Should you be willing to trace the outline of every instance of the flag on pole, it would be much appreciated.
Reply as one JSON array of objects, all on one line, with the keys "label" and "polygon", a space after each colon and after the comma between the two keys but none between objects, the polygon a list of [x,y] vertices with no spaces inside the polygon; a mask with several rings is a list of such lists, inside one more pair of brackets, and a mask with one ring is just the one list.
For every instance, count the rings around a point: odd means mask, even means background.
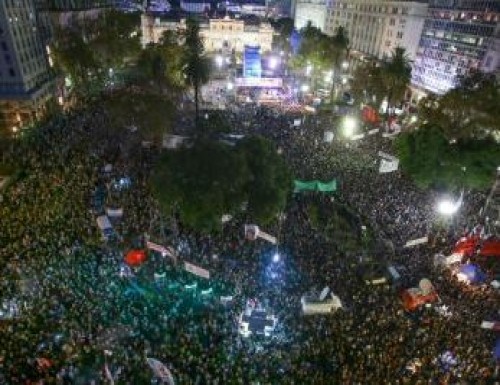
[{"label": "flag on pole", "polygon": [[165,381],[169,385],[175,385],[174,379],[172,374],[170,370],[162,363],[160,361],[153,358],[146,358],[146,360],[148,364],[153,371],[154,375],[163,381]]}]

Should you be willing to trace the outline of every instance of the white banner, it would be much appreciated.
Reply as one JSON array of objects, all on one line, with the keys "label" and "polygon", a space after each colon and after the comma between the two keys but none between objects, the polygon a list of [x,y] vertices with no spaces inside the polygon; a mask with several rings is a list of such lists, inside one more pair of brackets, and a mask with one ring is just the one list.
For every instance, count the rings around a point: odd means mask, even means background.
[{"label": "white banner", "polygon": [[380,130],[377,128],[373,129],[368,131],[368,135],[372,135],[377,134]]},{"label": "white banner", "polygon": [[163,246],[147,240],[146,244],[146,248],[161,253],[163,257],[168,256],[174,258],[175,258],[175,254],[173,249],[170,247],[165,247]]},{"label": "white banner", "polygon": [[378,156],[380,156],[382,158],[392,161],[399,161],[399,159],[398,158],[394,156],[389,154],[382,151],[378,151]]},{"label": "white banner", "polygon": [[106,210],[106,214],[110,217],[115,217],[115,218],[124,216],[123,215],[123,208],[111,208],[107,207]]},{"label": "white banner", "polygon": [[273,244],[277,244],[277,238],[267,233],[262,231],[257,225],[245,225],[244,227],[245,235],[246,239],[254,241],[258,238],[264,239],[265,240]]},{"label": "white banner", "polygon": [[209,271],[198,266],[190,263],[188,262],[184,262],[184,266],[185,270],[195,275],[208,279],[210,278],[210,274]]},{"label": "white banner", "polygon": [[405,245],[403,246],[406,248],[416,246],[416,245],[428,243],[428,238],[427,236],[407,241]]},{"label": "white banner", "polygon": [[380,160],[379,173],[388,173],[393,172],[398,170],[399,166],[399,160],[387,160],[383,158]]}]

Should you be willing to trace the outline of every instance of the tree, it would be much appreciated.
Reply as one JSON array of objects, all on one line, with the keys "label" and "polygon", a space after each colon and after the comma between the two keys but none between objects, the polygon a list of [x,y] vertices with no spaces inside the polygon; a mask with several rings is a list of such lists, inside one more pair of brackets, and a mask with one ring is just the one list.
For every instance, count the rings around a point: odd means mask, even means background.
[{"label": "tree", "polygon": [[53,48],[55,65],[70,81],[72,89],[77,97],[84,99],[101,91],[105,86],[107,81],[111,78],[115,81],[117,72],[123,70],[127,63],[134,60],[140,51],[140,44],[138,32],[139,22],[137,15],[124,14],[114,10],[104,12],[97,20],[85,20],[74,23],[67,27],[56,30]]},{"label": "tree", "polygon": [[485,138],[489,136],[495,137],[500,135],[500,110],[497,105],[500,97],[499,85],[494,75],[485,74],[478,71],[473,71],[463,78],[455,88],[442,95],[430,95],[420,101],[419,108],[419,114],[423,120],[440,127],[448,139]]},{"label": "tree", "polygon": [[285,53],[289,53],[291,49],[290,44],[290,38],[294,28],[294,20],[290,18],[281,18],[277,20],[271,20],[271,24],[276,32],[273,39],[273,47],[275,50],[282,51]]},{"label": "tree", "polygon": [[271,142],[261,137],[252,137],[243,140],[235,146],[231,146],[217,142],[199,139],[192,148],[184,148],[165,154],[159,163],[152,179],[153,189],[163,208],[168,211],[174,208],[178,209],[183,222],[196,229],[204,231],[212,231],[220,228],[222,214],[236,215],[241,211],[242,204],[246,202],[249,215],[258,223],[265,223],[274,218],[283,209],[291,183],[290,173],[282,158],[277,154]]},{"label": "tree", "polygon": [[359,64],[354,71],[350,86],[350,89],[355,99],[371,104],[378,104],[378,107],[385,95],[385,86],[383,80],[382,72],[380,66],[378,66],[376,62],[369,61]]},{"label": "tree", "polygon": [[143,139],[161,143],[164,134],[169,131],[172,119],[169,118],[173,115],[174,109],[172,103],[164,96],[156,93],[148,92],[134,92],[127,90],[122,90],[112,94],[103,100],[104,106],[109,115],[111,123],[118,129],[137,129]]},{"label": "tree", "polygon": [[198,22],[194,19],[188,18],[186,22],[185,40],[184,44],[185,48],[184,57],[184,73],[187,84],[194,89],[194,94],[197,125],[199,120],[199,95],[201,86],[209,80],[210,63],[204,55],[203,41],[201,40],[199,32],[200,28]]},{"label": "tree", "polygon": [[264,224],[275,218],[276,213],[284,209],[287,196],[289,192],[292,181],[290,172],[283,158],[277,154],[275,147],[270,141],[258,136],[254,136],[243,140],[239,145],[245,154],[250,175],[246,188],[248,195],[248,213],[260,223]]},{"label": "tree", "polygon": [[389,106],[393,106],[402,101],[404,97],[407,88],[410,83],[412,70],[411,65],[411,61],[409,60],[404,48],[400,47],[396,47],[391,56],[390,59],[384,62],[381,67],[382,77],[385,84],[385,91],[388,101]]},{"label": "tree", "polygon": [[248,170],[246,166],[244,153],[235,151],[232,147],[216,142],[202,141],[197,142],[192,148],[182,148],[176,151],[165,153],[156,168],[152,181],[153,189],[163,208],[169,212],[177,206],[182,221],[187,225],[201,231],[214,231],[220,228],[222,214],[235,214],[246,197],[244,189],[248,176]]},{"label": "tree", "polygon": [[[347,58],[349,41],[346,30],[342,26],[338,27],[334,36],[330,38],[331,46],[327,60],[332,60],[334,75],[340,73],[342,62]],[[332,78],[331,97],[333,101],[332,97],[335,90],[337,82]],[[340,78],[336,75],[337,79]]]},{"label": "tree", "polygon": [[89,41],[89,45],[99,59],[101,68],[107,71],[111,68],[115,71],[123,66],[128,61],[132,60],[138,56],[141,50],[140,41],[138,30],[140,25],[140,21],[137,14],[124,13],[110,8],[101,14],[95,24],[97,27],[93,32],[93,36]]},{"label": "tree", "polygon": [[402,169],[412,177],[418,185],[425,188],[434,187],[453,189],[464,188],[486,188],[490,186],[500,157],[500,147],[493,139],[462,139],[452,142],[447,139],[440,127],[425,125],[418,130],[401,134],[396,141],[396,146]]}]

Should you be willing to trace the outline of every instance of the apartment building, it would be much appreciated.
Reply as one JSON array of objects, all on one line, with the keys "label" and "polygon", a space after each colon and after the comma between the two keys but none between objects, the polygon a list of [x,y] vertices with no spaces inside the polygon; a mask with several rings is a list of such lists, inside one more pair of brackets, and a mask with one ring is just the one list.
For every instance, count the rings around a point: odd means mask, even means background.
[{"label": "apartment building", "polygon": [[338,27],[344,27],[348,33],[351,50],[380,59],[388,57],[397,46],[405,48],[408,55],[411,60],[415,59],[422,30],[427,12],[427,3],[418,1],[356,0],[339,0],[331,4],[327,14],[325,32],[330,35],[334,35]]},{"label": "apartment building", "polygon": [[43,115],[46,103],[54,95],[55,83],[50,61],[48,43],[51,31],[49,22],[47,17],[37,11],[34,0],[2,0],[0,4],[0,109],[2,113],[0,117],[0,126],[16,132],[22,126],[28,124]]},{"label": "apartment building", "polygon": [[444,93],[455,86],[459,77],[465,75],[469,70],[478,68],[488,71],[498,71],[498,27],[500,16],[500,0],[429,0],[428,16],[424,24],[412,75],[412,84],[424,90],[439,94]]},{"label": "apartment building", "polygon": [[293,2],[294,25],[295,29],[300,30],[305,27],[308,23],[324,32],[325,33],[328,10],[331,4],[329,0],[297,0]]}]

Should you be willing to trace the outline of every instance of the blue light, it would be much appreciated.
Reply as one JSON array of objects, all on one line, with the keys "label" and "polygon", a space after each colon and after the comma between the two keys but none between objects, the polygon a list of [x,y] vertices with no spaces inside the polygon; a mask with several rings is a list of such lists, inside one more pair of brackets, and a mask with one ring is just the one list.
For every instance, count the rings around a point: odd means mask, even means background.
[{"label": "blue light", "polygon": [[280,260],[280,256],[278,252],[276,252],[273,256],[273,261],[274,263],[278,263]]}]

